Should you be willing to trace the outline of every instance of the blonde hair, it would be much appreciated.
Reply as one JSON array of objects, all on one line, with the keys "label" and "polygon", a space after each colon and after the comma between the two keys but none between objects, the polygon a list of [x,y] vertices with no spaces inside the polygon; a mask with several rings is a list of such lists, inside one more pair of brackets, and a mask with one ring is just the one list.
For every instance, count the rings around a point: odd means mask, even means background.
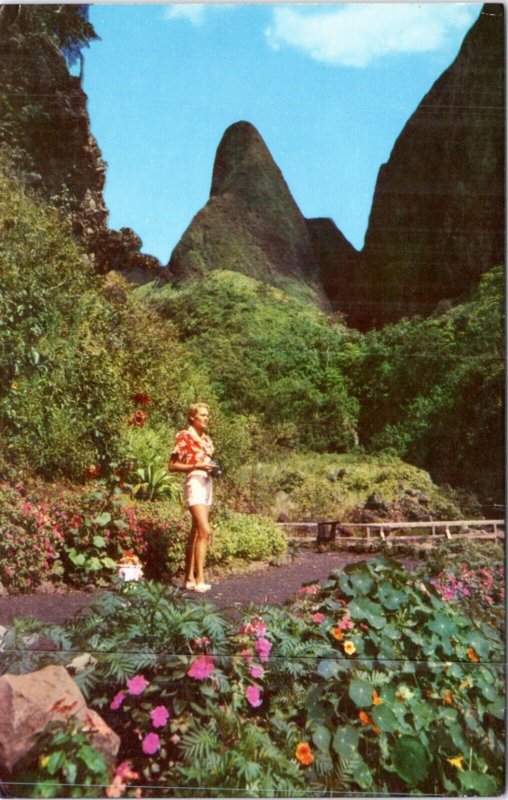
[{"label": "blonde hair", "polygon": [[198,412],[199,408],[205,408],[210,413],[210,406],[206,403],[199,402],[191,405],[189,408],[187,416],[188,422],[191,423],[195,417]]}]

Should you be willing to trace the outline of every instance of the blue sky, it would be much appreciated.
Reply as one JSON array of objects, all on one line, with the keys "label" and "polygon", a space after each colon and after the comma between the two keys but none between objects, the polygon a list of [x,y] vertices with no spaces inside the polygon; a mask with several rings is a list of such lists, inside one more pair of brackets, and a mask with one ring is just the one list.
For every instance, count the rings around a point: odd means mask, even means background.
[{"label": "blue sky", "polygon": [[90,17],[101,39],[85,51],[85,87],[93,130],[108,166],[105,196],[112,228],[130,226],[143,238],[143,250],[165,262],[194,215],[208,200],[215,151],[227,125],[246,119],[258,128],[305,217],[330,216],[355,247],[362,247],[379,166],[387,160],[402,127],[437,78],[455,58],[465,34],[479,15],[481,5],[451,3],[250,4],[92,5]]}]

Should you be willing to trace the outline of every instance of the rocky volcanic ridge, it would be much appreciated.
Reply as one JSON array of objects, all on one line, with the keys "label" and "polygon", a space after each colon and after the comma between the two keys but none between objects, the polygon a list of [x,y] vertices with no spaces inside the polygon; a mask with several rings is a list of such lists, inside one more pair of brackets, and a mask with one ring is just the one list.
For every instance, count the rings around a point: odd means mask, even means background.
[{"label": "rocky volcanic ridge", "polygon": [[242,121],[229,126],[219,145],[214,163],[210,199],[204,207],[194,218],[173,252],[168,267],[168,279],[176,283],[198,278],[213,270],[231,270],[241,272],[261,281],[284,286],[284,279],[292,279],[311,286],[319,291],[318,268],[306,223],[265,143],[254,126],[247,122]]},{"label": "rocky volcanic ridge", "polygon": [[81,79],[70,74],[65,58],[53,41],[39,29],[36,6],[0,5],[0,106],[2,110],[0,121],[0,144],[7,159],[25,185],[39,193],[71,219],[74,233],[84,244],[99,272],[117,268],[136,280],[146,280],[153,276],[160,264],[156,258],[140,253],[141,239],[128,227],[115,232],[107,227],[108,212],[103,198],[106,164],[91,130],[87,107],[87,96],[81,87]]},{"label": "rocky volcanic ridge", "polygon": [[456,59],[431,88],[407,123],[396,142],[388,162],[379,172],[364,248],[358,258],[348,259],[343,269],[336,268],[334,280],[329,278],[327,288],[333,307],[346,313],[349,323],[364,328],[386,323],[414,313],[430,313],[440,300],[456,298],[473,287],[485,270],[504,263],[505,187],[505,124],[504,7],[500,4],[485,4],[477,21],[467,35]]},{"label": "rocky volcanic ridge", "polygon": [[212,269],[234,269],[261,280],[277,284],[282,275],[321,286],[333,309],[345,312],[349,324],[365,329],[417,313],[430,313],[441,300],[457,298],[474,286],[485,271],[504,261],[504,6],[487,3],[465,39],[457,58],[431,88],[401,132],[388,161],[379,171],[364,249],[358,253],[330,219],[304,220],[279,170],[256,129],[244,121],[228,128],[216,153],[210,200],[193,220],[171,256],[168,279],[177,283],[201,276]]}]

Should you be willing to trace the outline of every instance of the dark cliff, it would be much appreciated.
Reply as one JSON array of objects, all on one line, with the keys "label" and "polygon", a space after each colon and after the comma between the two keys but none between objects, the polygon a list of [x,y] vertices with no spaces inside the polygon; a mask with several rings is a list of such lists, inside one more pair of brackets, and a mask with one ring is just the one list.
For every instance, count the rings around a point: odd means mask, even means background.
[{"label": "dark cliff", "polygon": [[74,46],[77,53],[89,40],[97,37],[90,24],[81,15],[83,6],[14,5],[0,5],[0,142],[5,160],[25,185],[36,191],[71,220],[75,236],[83,243],[93,260],[98,271],[119,269],[129,274],[148,275],[160,266],[157,259],[140,253],[141,240],[130,229],[110,230],[107,225],[108,213],[103,196],[106,166],[97,142],[91,132],[86,95],[81,86],[81,79],[70,74],[64,52],[67,46]]},{"label": "dark cliff", "polygon": [[331,292],[334,306],[345,312],[351,324],[364,328],[385,323],[413,313],[429,313],[442,299],[455,298],[472,288],[487,269],[504,262],[504,180],[505,120],[504,9],[502,5],[487,4],[466,37],[455,61],[434,84],[404,128],[395,144],[388,163],[380,168],[364,248],[357,261],[344,272],[338,271]]}]

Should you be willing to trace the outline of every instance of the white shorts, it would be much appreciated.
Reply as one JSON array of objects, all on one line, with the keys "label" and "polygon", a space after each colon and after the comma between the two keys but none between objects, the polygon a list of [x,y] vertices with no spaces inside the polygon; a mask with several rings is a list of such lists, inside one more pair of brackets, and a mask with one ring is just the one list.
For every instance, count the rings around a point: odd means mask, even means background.
[{"label": "white shorts", "polygon": [[185,498],[188,508],[195,505],[202,505],[211,506],[212,502],[212,480],[210,476],[197,472],[189,475],[186,480],[185,487]]}]

